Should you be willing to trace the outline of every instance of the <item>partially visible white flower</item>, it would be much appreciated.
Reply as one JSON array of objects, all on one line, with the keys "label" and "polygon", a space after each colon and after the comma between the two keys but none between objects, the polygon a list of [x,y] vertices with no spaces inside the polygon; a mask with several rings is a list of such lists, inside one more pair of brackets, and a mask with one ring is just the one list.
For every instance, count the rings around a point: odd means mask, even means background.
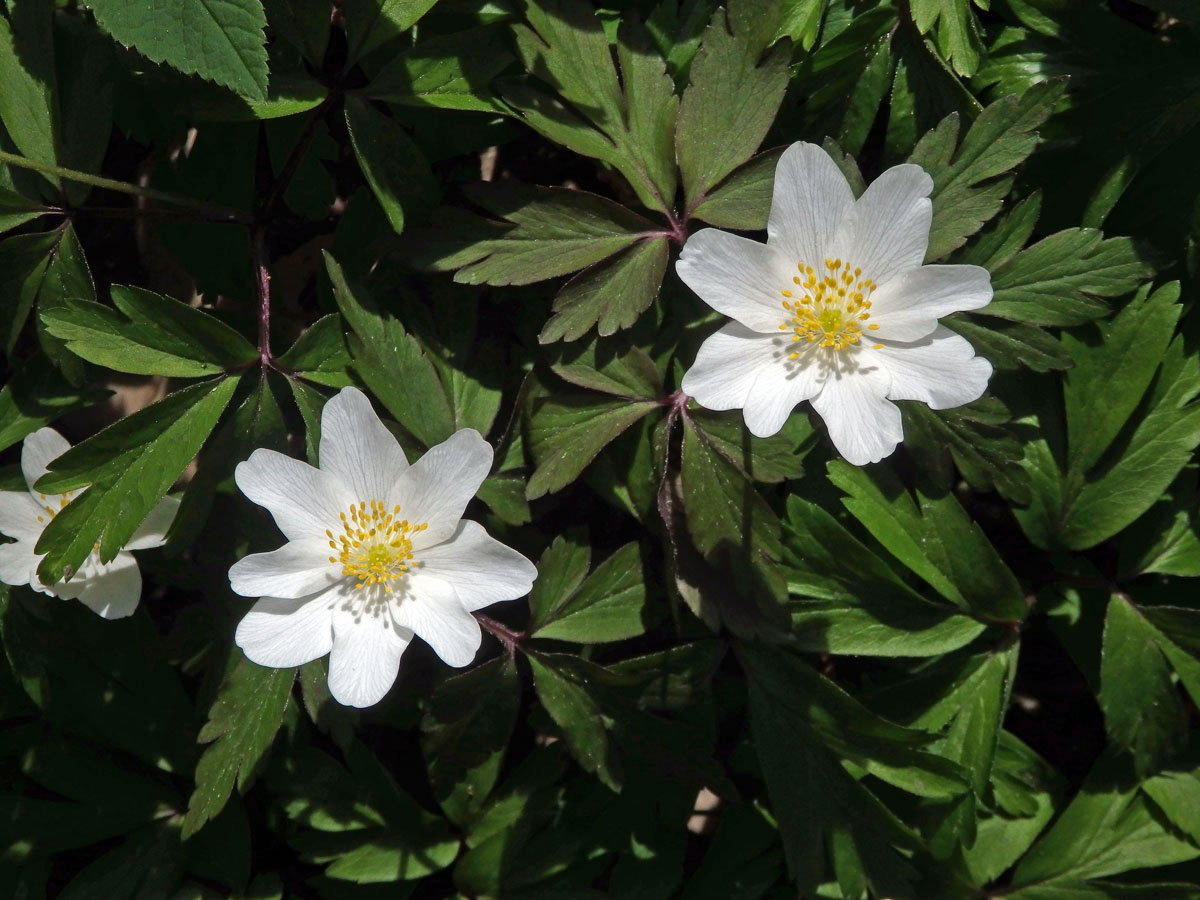
[{"label": "partially visible white flower", "polygon": [[0,531],[16,541],[0,545],[0,581],[12,585],[27,585],[40,592],[65,599],[77,599],[107,620],[132,615],[140,598],[142,582],[138,564],[130,551],[160,547],[179,507],[179,499],[166,496],[154,507],[121,551],[109,563],[102,563],[95,548],[69,580],[50,585],[43,584],[36,573],[43,556],[36,553],[34,549],[44,529],[79,492],[74,490],[63,494],[45,494],[34,490],[34,483],[48,471],[48,464],[71,448],[69,442],[52,428],[44,427],[27,436],[22,446],[21,469],[29,491],[0,491]]},{"label": "partially visible white flower", "polygon": [[900,410],[890,400],[919,400],[938,410],[977,400],[985,390],[993,368],[960,336],[937,323],[939,318],[956,311],[978,309],[992,300],[989,271],[973,265],[923,265],[932,218],[931,178],[919,165],[898,165],[882,173],[857,200],[833,159],[817,145],[796,142],[783,153],[777,166],[765,245],[714,229],[700,230],[686,242],[676,272],[706,303],[734,320],[705,340],[680,387],[701,405],[714,410],[741,408],[749,431],[762,438],[777,433],[796,404],[808,399],[827,426],[831,441],[846,460],[858,466],[890,455],[903,436]]},{"label": "partially visible white flower", "polygon": [[481,632],[472,612],[495,602],[519,598],[529,591],[538,571],[527,558],[487,535],[482,526],[460,517],[491,468],[494,450],[473,429],[461,429],[410,466],[400,446],[377,417],[364,393],[347,387],[326,403],[322,413],[318,469],[271,450],[259,449],[236,467],[235,480],[247,498],[268,509],[289,543],[274,551],[250,555],[236,562],[228,573],[234,592],[259,599],[238,626],[235,640],[250,660],[268,667],[293,667],[330,653],[328,682],[332,696],[342,704],[361,707],[373,705],[387,693],[397,676],[401,655],[416,634],[448,664],[459,668],[471,663],[481,643]]}]

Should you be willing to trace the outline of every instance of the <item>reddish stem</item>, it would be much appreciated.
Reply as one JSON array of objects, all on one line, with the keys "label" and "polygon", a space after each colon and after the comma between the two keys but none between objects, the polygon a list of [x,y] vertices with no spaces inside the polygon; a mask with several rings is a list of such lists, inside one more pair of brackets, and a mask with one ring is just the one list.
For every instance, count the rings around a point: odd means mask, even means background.
[{"label": "reddish stem", "polygon": [[523,643],[526,637],[524,633],[511,630],[501,623],[479,612],[472,613],[481,627],[498,639],[505,648],[508,655],[513,655],[518,647]]},{"label": "reddish stem", "polygon": [[270,347],[270,283],[271,277],[269,269],[270,260],[266,245],[265,230],[262,226],[255,229],[253,236],[254,254],[258,300],[258,348],[262,370],[265,376],[268,369],[275,367]]}]

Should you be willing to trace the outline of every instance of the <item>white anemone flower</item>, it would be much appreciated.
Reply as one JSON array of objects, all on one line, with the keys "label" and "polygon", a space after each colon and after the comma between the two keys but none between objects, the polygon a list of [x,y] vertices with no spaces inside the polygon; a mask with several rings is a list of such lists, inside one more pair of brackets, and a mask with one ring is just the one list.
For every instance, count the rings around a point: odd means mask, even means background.
[{"label": "white anemone flower", "polygon": [[680,386],[702,406],[716,410],[741,408],[749,431],[763,438],[779,431],[796,404],[808,399],[826,424],[831,441],[846,460],[858,466],[887,457],[903,437],[901,415],[893,400],[918,400],[935,409],[953,408],[981,397],[993,369],[964,338],[937,323],[951,312],[978,309],[992,300],[989,271],[973,265],[923,265],[932,218],[931,178],[919,165],[901,164],[882,173],[857,200],[835,161],[817,145],[796,142],[781,155],[776,171],[765,244],[710,228],[690,236],[677,263],[677,273],[709,306],[734,320],[705,340]]},{"label": "white anemone flower", "polygon": [[0,545],[0,580],[10,585],[28,585],[38,592],[64,599],[77,599],[103,618],[116,619],[132,615],[139,601],[142,587],[140,569],[130,550],[152,549],[161,546],[179,508],[178,498],[164,497],[153,509],[112,561],[102,563],[96,547],[69,580],[45,585],[36,573],[44,554],[35,553],[35,547],[44,529],[79,493],[48,494],[37,491],[33,485],[48,471],[48,464],[67,451],[71,444],[53,428],[44,427],[25,437],[21,455],[21,469],[28,491],[0,491],[0,532],[16,541]]},{"label": "white anemone flower", "polygon": [[347,387],[327,402],[322,413],[318,469],[274,451],[259,449],[236,467],[235,480],[246,497],[269,510],[288,542],[275,551],[250,555],[236,562],[228,573],[234,592],[259,599],[237,627],[235,640],[250,660],[268,667],[293,667],[329,654],[328,687],[341,704],[365,708],[381,700],[397,677],[401,656],[416,634],[447,664],[461,668],[473,660],[481,643],[480,627],[471,612],[497,602],[518,598],[529,592],[538,571],[526,557],[490,537],[479,523],[462,519],[463,511],[490,470],[494,452],[477,431],[462,428],[410,466],[399,444],[378,418],[364,393]]}]

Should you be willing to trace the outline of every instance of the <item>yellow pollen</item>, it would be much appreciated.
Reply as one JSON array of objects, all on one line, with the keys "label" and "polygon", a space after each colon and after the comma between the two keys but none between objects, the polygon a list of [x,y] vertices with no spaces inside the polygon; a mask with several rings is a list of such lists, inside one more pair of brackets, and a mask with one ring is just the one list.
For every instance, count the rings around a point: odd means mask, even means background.
[{"label": "yellow pollen", "polygon": [[379,584],[387,593],[391,592],[390,583],[400,578],[417,563],[413,560],[412,536],[428,527],[427,523],[413,524],[406,519],[397,519],[401,507],[396,506],[389,512],[383,503],[373,499],[350,505],[349,514],[340,513],[341,534],[326,530],[330,548],[339,552],[338,556],[329,556],[329,562],[343,564],[343,574],[357,578],[357,589]]},{"label": "yellow pollen", "polygon": [[[803,341],[842,351],[860,341],[863,325],[870,317],[870,295],[877,287],[871,279],[862,279],[862,269],[839,258],[825,258],[822,273],[818,274],[812,266],[800,260],[796,267],[805,278],[792,277],[792,281],[804,292],[794,302],[784,301],[783,306],[791,316],[780,325],[780,330],[792,332],[792,342]],[[783,297],[793,297],[792,291],[783,289]],[[799,359],[799,352],[789,354],[789,359]],[[878,324],[868,324],[866,329],[877,330]]]}]

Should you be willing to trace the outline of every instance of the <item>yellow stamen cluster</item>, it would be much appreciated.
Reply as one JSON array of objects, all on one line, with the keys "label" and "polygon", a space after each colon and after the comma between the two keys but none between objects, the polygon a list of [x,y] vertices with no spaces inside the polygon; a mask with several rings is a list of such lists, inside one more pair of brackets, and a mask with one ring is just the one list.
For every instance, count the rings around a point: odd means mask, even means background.
[{"label": "yellow stamen cluster", "polygon": [[[784,297],[783,306],[791,317],[779,326],[780,330],[793,332],[792,341],[819,342],[819,346],[842,350],[858,342],[862,336],[863,326],[870,317],[871,301],[867,299],[877,286],[872,280],[862,278],[862,270],[840,259],[825,258],[823,275],[802,261],[798,263],[799,275],[792,277],[794,288],[781,290]],[[878,324],[865,325],[868,330],[876,330]],[[792,352],[788,359],[797,359],[800,353]],[[875,344],[876,350],[883,345]]]},{"label": "yellow stamen cluster", "polygon": [[357,589],[378,584],[383,586],[385,592],[392,592],[389,583],[402,577],[414,565],[411,536],[428,528],[428,523],[412,524],[406,519],[398,519],[399,506],[388,512],[383,503],[373,499],[350,505],[349,513],[340,513],[341,534],[335,535],[331,529],[326,531],[329,547],[339,554],[328,558],[331,563],[342,563],[343,573],[357,577]]}]

